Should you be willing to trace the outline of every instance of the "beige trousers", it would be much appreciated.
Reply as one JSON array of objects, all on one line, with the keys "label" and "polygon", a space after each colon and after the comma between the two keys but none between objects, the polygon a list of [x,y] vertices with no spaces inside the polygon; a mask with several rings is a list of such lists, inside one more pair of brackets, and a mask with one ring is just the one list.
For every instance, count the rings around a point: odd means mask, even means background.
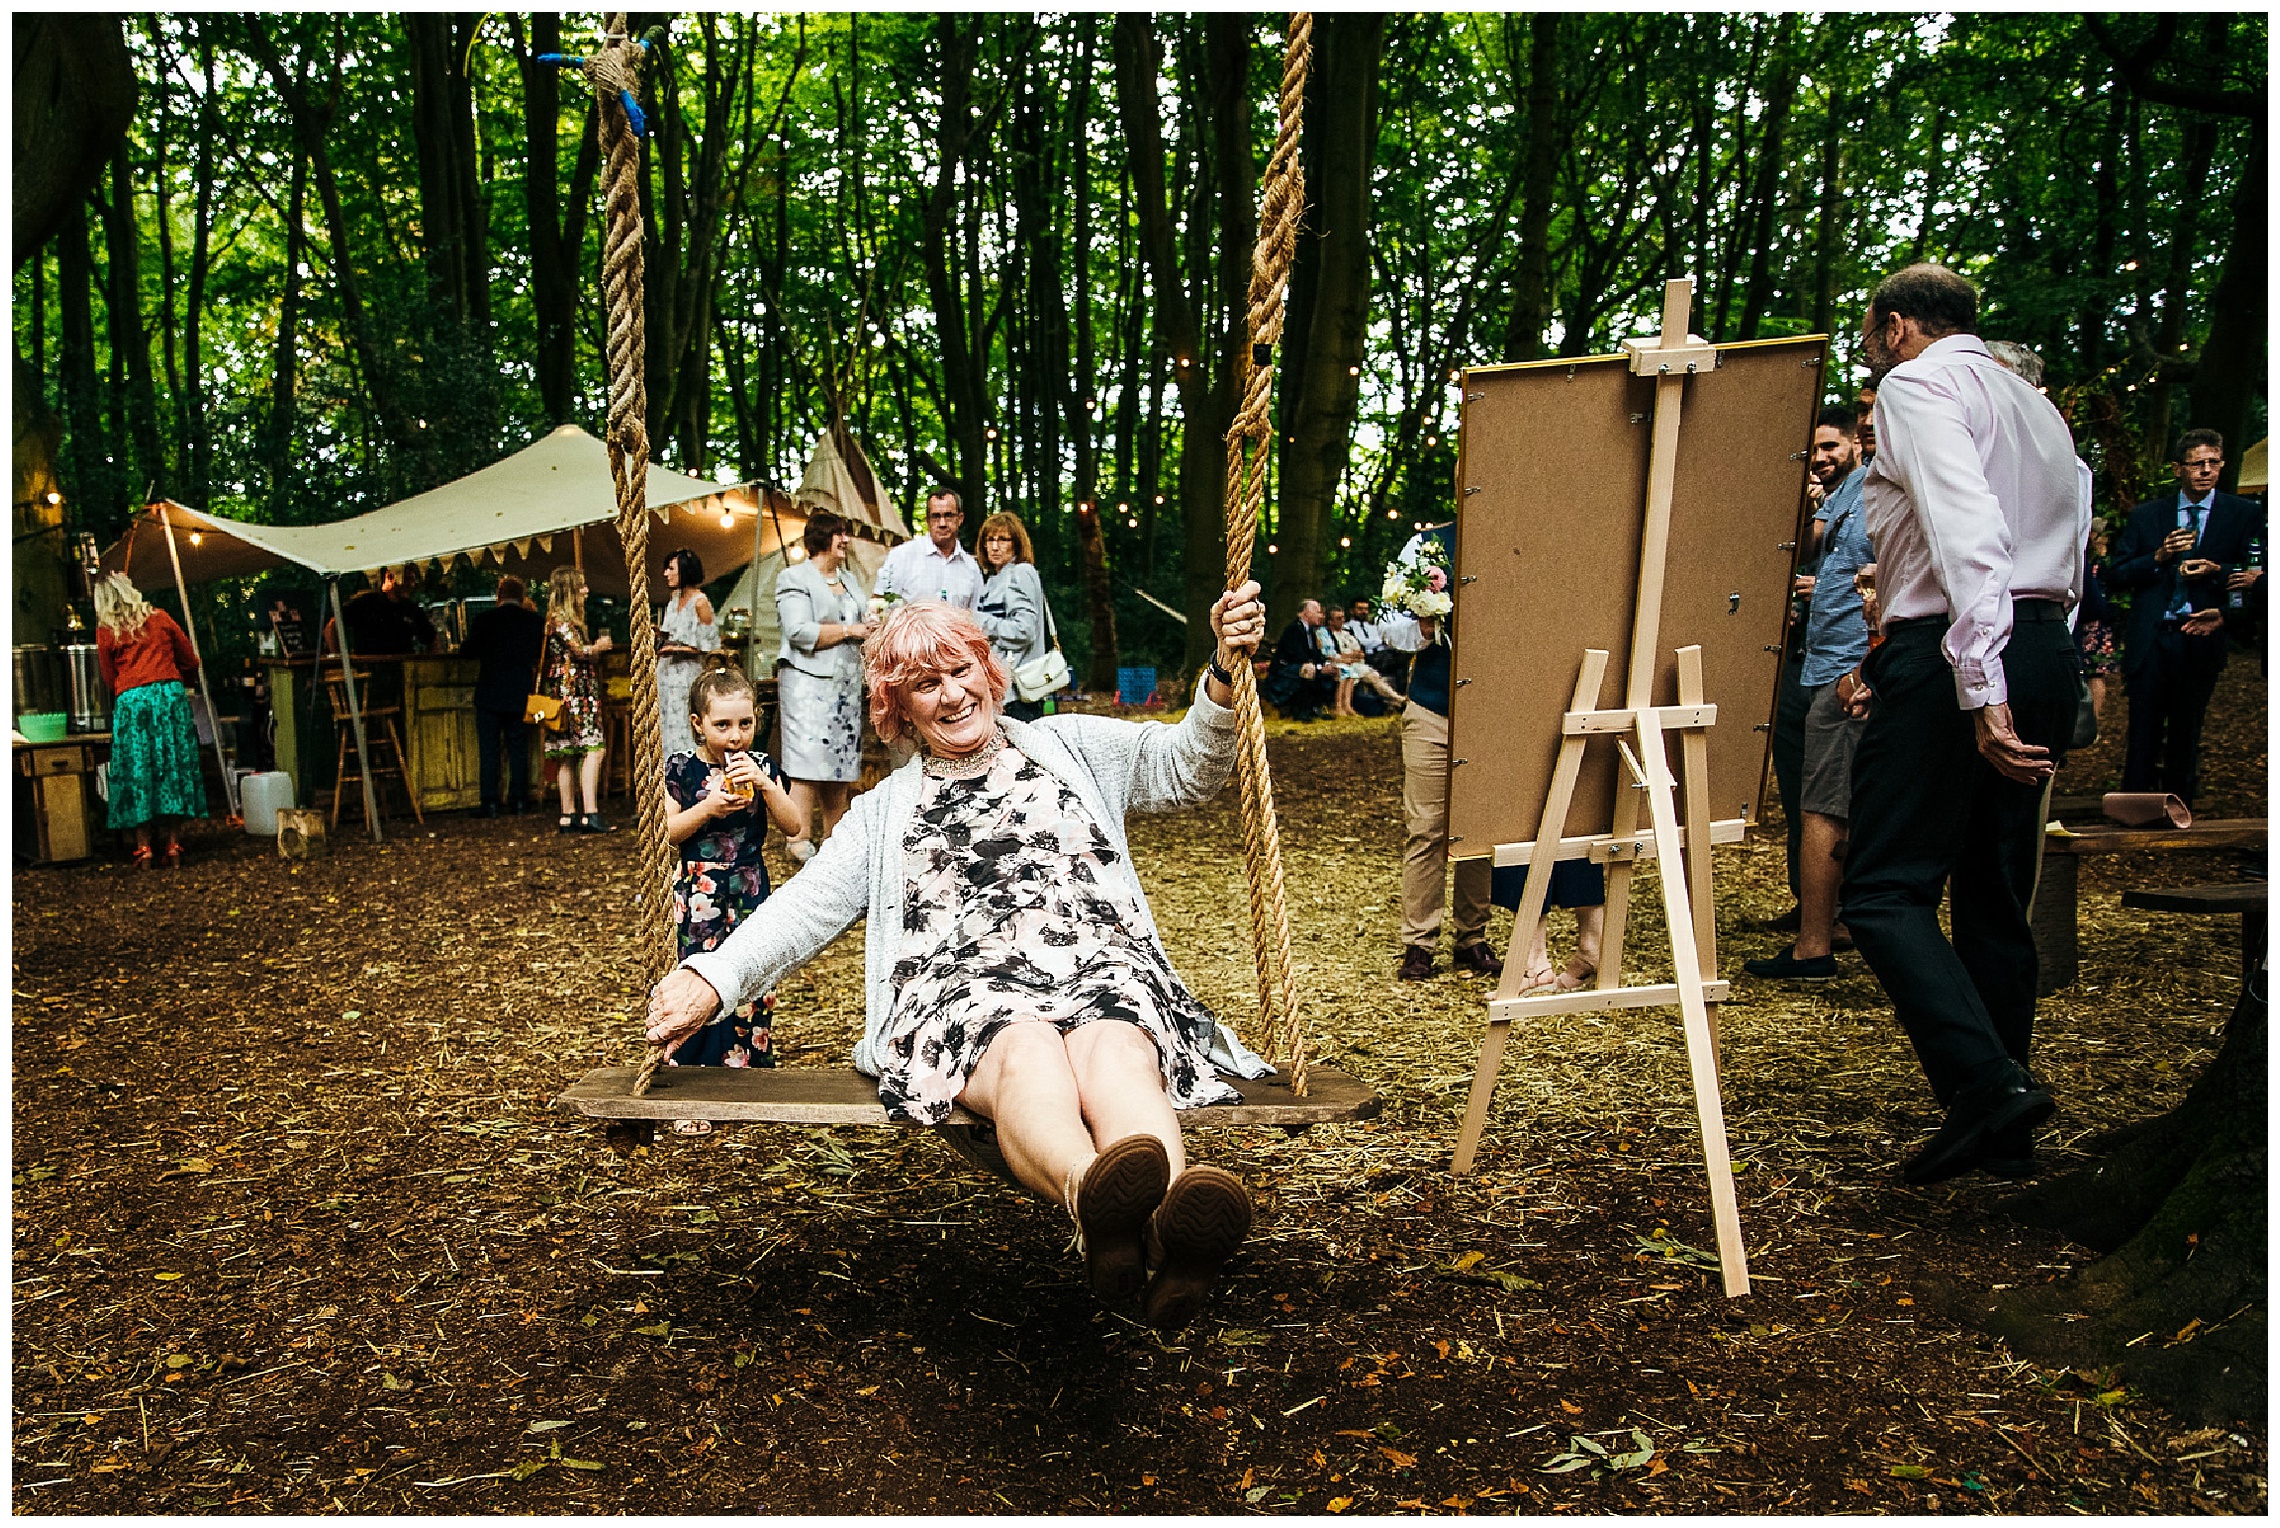
[{"label": "beige trousers", "polygon": [[[1402,712],[1403,798],[1406,831],[1402,888],[1402,943],[1431,949],[1437,947],[1445,893],[1449,788],[1448,719],[1411,702]],[[1482,941],[1488,920],[1492,861],[1484,856],[1459,861],[1455,869],[1454,906],[1451,919],[1453,943],[1459,947]]]}]

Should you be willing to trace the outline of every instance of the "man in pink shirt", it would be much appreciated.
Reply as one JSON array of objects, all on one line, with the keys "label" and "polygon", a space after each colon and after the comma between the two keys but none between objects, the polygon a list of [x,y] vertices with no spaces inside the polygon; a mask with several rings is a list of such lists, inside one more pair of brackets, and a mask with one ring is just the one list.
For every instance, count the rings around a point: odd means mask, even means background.
[{"label": "man in pink shirt", "polygon": [[[1997,363],[1977,336],[1977,296],[1969,281],[1937,265],[1915,264],[1887,278],[1872,295],[1863,328],[1866,358],[1876,376],[1874,431],[1880,447],[1862,487],[1868,530],[1876,548],[1884,641],[1838,689],[1853,714],[1867,716],[1851,776],[1854,810],[1840,907],[1858,948],[1888,994],[1947,1116],[1939,1132],[1905,1167],[1909,1182],[1930,1183],[1979,1167],[2006,1177],[2032,1173],[2032,1130],[2052,1115],[2056,1102],[2028,1073],[2038,965],[2025,911],[2037,870],[2039,797],[2072,732],[2076,659],[2066,614],[2078,598],[2086,528],[2081,470],[2065,420],[2039,391]],[[1938,924],[1943,887],[1951,898],[1952,943]]]}]

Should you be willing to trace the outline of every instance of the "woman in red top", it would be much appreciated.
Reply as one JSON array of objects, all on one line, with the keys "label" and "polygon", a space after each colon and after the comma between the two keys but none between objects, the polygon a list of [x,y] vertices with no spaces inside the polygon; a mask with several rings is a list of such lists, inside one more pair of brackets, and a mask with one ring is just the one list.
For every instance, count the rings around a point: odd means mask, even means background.
[{"label": "woman in red top", "polygon": [[134,829],[136,842],[132,857],[138,869],[151,865],[154,824],[163,834],[163,852],[169,863],[178,863],[183,850],[174,824],[181,818],[203,816],[206,809],[196,735],[184,681],[196,676],[197,660],[185,632],[168,614],[149,605],[123,573],[111,573],[96,586],[97,646],[102,675],[114,694],[109,782],[109,826]]}]

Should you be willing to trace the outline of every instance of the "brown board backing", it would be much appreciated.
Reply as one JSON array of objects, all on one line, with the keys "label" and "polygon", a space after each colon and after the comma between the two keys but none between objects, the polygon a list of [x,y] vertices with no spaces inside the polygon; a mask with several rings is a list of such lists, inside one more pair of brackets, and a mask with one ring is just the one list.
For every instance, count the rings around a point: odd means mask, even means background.
[{"label": "brown board backing", "polygon": [[[1460,857],[1490,854],[1497,845],[1534,840],[1582,653],[1593,646],[1611,653],[1601,707],[1624,706],[1655,387],[1617,356],[1475,369],[1465,373],[1460,450],[1451,733],[1450,853]],[[1708,733],[1712,815],[1754,817],[1775,687],[1795,528],[1827,340],[1814,336],[1720,347],[1718,367],[1685,383],[1652,704],[1676,704],[1675,650],[1702,646],[1707,699],[1721,711]],[[1592,741],[1563,831],[1572,836],[1609,830],[1620,759],[1611,739]]]}]

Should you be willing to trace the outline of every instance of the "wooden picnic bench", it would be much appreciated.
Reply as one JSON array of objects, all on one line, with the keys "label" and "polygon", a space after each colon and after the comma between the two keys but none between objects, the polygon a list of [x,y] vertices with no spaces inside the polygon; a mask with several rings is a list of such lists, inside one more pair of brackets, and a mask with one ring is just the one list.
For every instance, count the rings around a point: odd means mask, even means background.
[{"label": "wooden picnic bench", "polygon": [[2039,959],[2038,995],[2046,996],[2075,982],[2079,966],[2078,879],[2080,859],[2092,855],[2139,851],[2171,852],[2237,849],[2263,852],[2267,841],[2267,820],[2260,819],[2206,819],[2182,829],[2172,827],[2126,828],[2102,820],[2079,829],[2046,834],[2031,921]]},{"label": "wooden picnic bench", "polygon": [[2263,961],[2266,943],[2267,883],[2262,881],[2127,890],[2120,899],[2125,908],[2202,915],[2240,914],[2241,922],[2241,972],[2244,985]]}]

